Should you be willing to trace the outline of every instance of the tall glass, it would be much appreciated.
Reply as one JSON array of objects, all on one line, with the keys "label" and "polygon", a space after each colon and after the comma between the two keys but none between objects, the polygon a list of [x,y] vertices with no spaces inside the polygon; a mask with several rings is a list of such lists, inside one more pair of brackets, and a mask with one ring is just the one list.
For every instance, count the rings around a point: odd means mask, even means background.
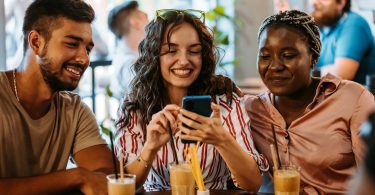
[{"label": "tall glass", "polygon": [[194,185],[195,181],[193,177],[192,170],[190,165],[186,163],[182,163],[178,164],[170,164],[170,182],[172,191],[172,195],[193,195],[195,194],[195,190]]},{"label": "tall glass", "polygon": [[295,166],[283,166],[278,169],[279,170],[274,170],[274,183],[275,195],[297,195],[299,194],[300,186],[300,177],[299,168]]},{"label": "tall glass", "polygon": [[116,181],[115,174],[112,174],[107,176],[108,190],[108,194],[111,195],[125,195],[123,194],[130,195],[134,195],[135,193],[135,186],[136,176],[132,174],[124,174],[124,178],[122,179],[120,178],[120,174],[118,174],[118,178]]}]

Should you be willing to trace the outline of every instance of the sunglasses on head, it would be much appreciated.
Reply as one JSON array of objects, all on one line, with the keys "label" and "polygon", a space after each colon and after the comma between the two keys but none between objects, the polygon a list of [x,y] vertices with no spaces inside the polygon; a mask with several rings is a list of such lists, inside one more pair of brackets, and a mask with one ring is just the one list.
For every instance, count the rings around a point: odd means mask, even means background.
[{"label": "sunglasses on head", "polygon": [[176,13],[177,14],[182,13],[186,13],[191,15],[199,19],[204,23],[205,23],[205,12],[200,10],[188,9],[184,10],[172,9],[161,9],[156,11],[156,16],[154,21],[155,21],[159,18],[166,20],[168,15],[172,13]]}]

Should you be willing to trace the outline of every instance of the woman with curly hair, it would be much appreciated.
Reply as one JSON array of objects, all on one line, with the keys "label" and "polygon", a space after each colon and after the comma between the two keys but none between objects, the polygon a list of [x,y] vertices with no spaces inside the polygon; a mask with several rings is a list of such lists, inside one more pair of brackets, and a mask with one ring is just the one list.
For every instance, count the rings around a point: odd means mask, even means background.
[{"label": "woman with curly hair", "polygon": [[[190,144],[183,144],[180,139],[196,140],[202,143],[197,152],[201,165],[205,187],[211,189],[227,189],[227,180],[234,179],[239,187],[254,192],[258,190],[261,183],[260,170],[264,171],[268,170],[268,164],[260,154],[255,149],[248,124],[249,120],[244,109],[243,100],[233,93],[231,100],[224,95],[219,95],[215,93],[213,82],[215,75],[215,68],[217,61],[217,54],[211,33],[201,20],[204,20],[204,13],[196,10],[159,10],[154,21],[150,22],[146,28],[146,37],[139,46],[140,56],[134,65],[136,75],[132,83],[132,90],[125,98],[122,106],[120,118],[117,123],[118,132],[116,138],[116,152],[123,155],[126,166],[126,171],[137,175],[137,187],[143,186],[146,191],[170,190],[170,183],[168,165],[175,160],[173,156],[170,138],[176,147],[178,160],[182,161],[184,149],[188,148]],[[211,106],[213,111],[211,117],[204,117],[180,108],[182,100],[185,95],[211,95],[213,102]],[[168,133],[170,129],[174,133],[171,139]],[[188,125],[192,130],[181,125],[182,122]]]}]

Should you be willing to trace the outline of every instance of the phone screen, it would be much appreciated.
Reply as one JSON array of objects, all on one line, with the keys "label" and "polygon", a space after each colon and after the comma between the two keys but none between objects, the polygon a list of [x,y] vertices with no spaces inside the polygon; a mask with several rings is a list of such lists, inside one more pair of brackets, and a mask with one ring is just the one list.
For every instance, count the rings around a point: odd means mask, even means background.
[{"label": "phone screen", "polygon": [[[211,113],[212,113],[211,104],[211,96],[203,95],[205,96],[187,96],[183,97],[182,107],[187,110],[198,114],[203,116],[210,117]],[[181,139],[182,143],[196,143],[196,141],[187,140]],[[185,124],[183,124],[183,125],[188,128]]]}]

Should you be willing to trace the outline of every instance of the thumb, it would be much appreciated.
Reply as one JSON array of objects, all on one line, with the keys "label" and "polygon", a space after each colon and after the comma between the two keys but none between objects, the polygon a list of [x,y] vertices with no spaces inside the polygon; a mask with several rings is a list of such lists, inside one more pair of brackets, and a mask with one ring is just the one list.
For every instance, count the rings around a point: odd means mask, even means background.
[{"label": "thumb", "polygon": [[220,107],[216,104],[215,103],[211,103],[211,107],[212,111],[211,118],[219,118],[220,120],[221,116]]}]

